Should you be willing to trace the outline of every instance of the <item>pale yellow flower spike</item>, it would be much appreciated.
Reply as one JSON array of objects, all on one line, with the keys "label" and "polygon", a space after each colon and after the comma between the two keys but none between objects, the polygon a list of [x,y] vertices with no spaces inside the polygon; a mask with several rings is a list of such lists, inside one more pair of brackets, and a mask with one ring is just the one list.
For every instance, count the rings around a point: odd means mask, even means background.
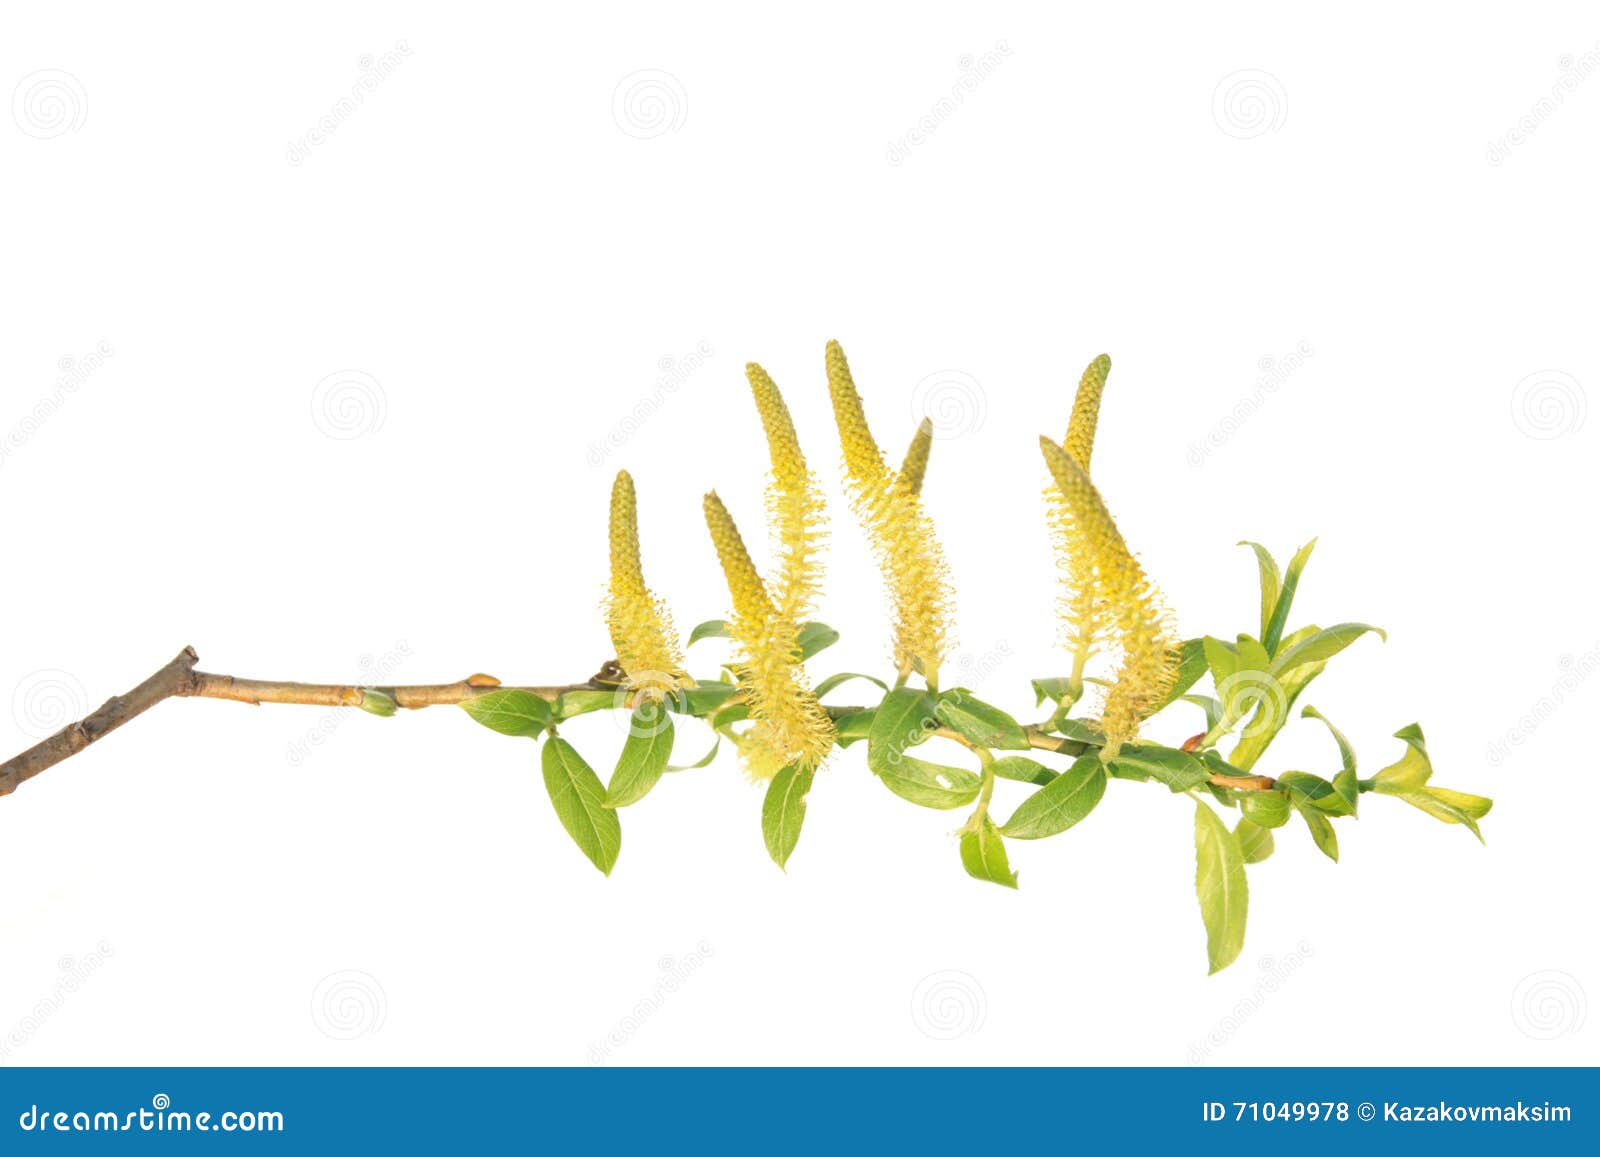
[{"label": "pale yellow flower spike", "polygon": [[843,352],[837,342],[827,344],[826,365],[852,503],[869,536],[889,590],[894,620],[895,661],[903,679],[914,669],[920,670],[930,687],[937,687],[938,672],[948,645],[951,596],[946,565],[931,522],[909,480],[889,468],[868,428],[861,402]]},{"label": "pale yellow flower spike", "polygon": [[640,560],[635,487],[627,471],[618,471],[611,498],[609,534],[611,570],[610,585],[605,607],[606,617],[618,661],[631,681],[652,697],[661,697],[687,682],[683,657],[667,610],[645,584]]},{"label": "pale yellow flower spike", "polygon": [[1090,463],[1102,396],[1111,366],[1109,355],[1102,354],[1091,362],[1081,377],[1063,447],[1087,474],[1090,470]]},{"label": "pale yellow flower spike", "polygon": [[747,690],[754,725],[741,736],[738,745],[753,778],[768,779],[792,762],[814,769],[834,745],[835,731],[829,715],[806,684],[799,660],[795,623],[779,614],[753,563],[733,519],[714,492],[704,497],[705,518],[732,596],[734,615],[728,628],[737,648],[741,680]]},{"label": "pale yellow flower spike", "polygon": [[924,418],[918,427],[901,466],[901,477],[913,494],[919,494],[922,486],[929,460],[933,435],[933,424],[931,418]]},{"label": "pale yellow flower spike", "polygon": [[778,614],[798,625],[811,609],[821,583],[820,549],[823,536],[824,508],[820,487],[806,465],[789,411],[775,383],[758,364],[749,363],[746,372],[769,445],[772,473],[768,497],[769,520],[779,556],[779,572],[775,583],[774,604]]},{"label": "pale yellow flower spike", "polygon": [[[1074,658],[1068,695],[1072,701],[1081,695],[1084,670],[1106,628],[1104,607],[1095,589],[1092,561],[1072,549],[1071,515],[1059,487],[1052,486],[1045,488],[1047,515],[1061,573],[1062,593],[1058,603],[1064,643]],[[1112,364],[1108,355],[1102,354],[1091,362],[1080,379],[1063,448],[1088,474],[1102,396]]]},{"label": "pale yellow flower spike", "polygon": [[1071,455],[1046,436],[1039,439],[1049,470],[1068,506],[1070,547],[1092,566],[1096,592],[1103,601],[1116,632],[1121,652],[1121,665],[1102,706],[1101,725],[1106,737],[1102,760],[1114,759],[1123,744],[1136,736],[1139,721],[1163,703],[1175,680],[1175,644],[1157,593],[1134,558],[1088,475]]}]

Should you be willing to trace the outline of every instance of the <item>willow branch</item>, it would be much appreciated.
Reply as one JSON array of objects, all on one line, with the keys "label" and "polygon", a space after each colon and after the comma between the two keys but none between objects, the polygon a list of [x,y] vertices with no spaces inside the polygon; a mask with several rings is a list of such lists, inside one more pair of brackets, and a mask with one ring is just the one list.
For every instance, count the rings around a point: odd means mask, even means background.
[{"label": "willow branch", "polygon": [[[11,793],[18,785],[78,753],[107,734],[170,697],[218,698],[255,705],[268,703],[360,708],[369,692],[377,691],[391,698],[397,706],[410,709],[459,704],[492,691],[521,690],[551,701],[572,690],[613,690],[617,684],[603,680],[611,665],[599,676],[576,684],[507,686],[480,674],[449,683],[404,685],[323,684],[252,679],[195,670],[198,654],[187,646],[176,657],[128,693],[112,697],[93,712],[0,765],[0,797]],[[1031,748],[1067,754],[1081,754],[1084,744],[1031,726],[1026,728]],[[1210,783],[1247,792],[1271,790],[1276,782],[1267,776],[1234,777],[1213,774]],[[861,712],[867,707],[828,707],[834,718]],[[959,740],[964,737],[945,727],[934,733]]]}]

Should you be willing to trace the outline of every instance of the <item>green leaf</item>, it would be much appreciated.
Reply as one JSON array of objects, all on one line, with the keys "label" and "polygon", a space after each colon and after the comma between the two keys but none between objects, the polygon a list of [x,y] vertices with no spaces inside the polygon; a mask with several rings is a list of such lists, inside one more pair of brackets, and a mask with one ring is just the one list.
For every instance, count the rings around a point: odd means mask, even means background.
[{"label": "green leaf", "polygon": [[1338,862],[1338,845],[1336,832],[1327,814],[1308,801],[1304,796],[1292,794],[1291,799],[1297,810],[1303,817],[1317,847],[1334,862]]},{"label": "green leaf", "polygon": [[694,627],[689,636],[688,645],[692,646],[696,642],[706,638],[725,638],[730,636],[728,625],[724,620],[710,620],[701,623]]},{"label": "green leaf", "polygon": [[962,806],[976,799],[982,782],[980,776],[962,768],[932,763],[890,750],[877,760],[871,759],[873,749],[869,749],[869,762],[875,774],[897,795],[921,806],[944,810]]},{"label": "green leaf", "polygon": [[889,692],[878,705],[869,738],[872,753],[886,756],[891,752],[901,752],[926,740],[939,727],[935,712],[936,700],[927,692],[912,688],[901,688]]},{"label": "green leaf", "polygon": [[1342,767],[1332,780],[1333,788],[1349,805],[1349,815],[1357,814],[1360,793],[1355,752],[1344,734],[1314,707],[1308,705],[1302,712],[1302,716],[1318,719],[1329,729],[1339,749]]},{"label": "green leaf", "polygon": [[798,632],[798,641],[800,649],[800,658],[803,662],[838,641],[840,634],[837,630],[819,622],[809,622],[802,625]]},{"label": "green leaf", "polygon": [[1209,971],[1213,974],[1232,963],[1242,950],[1248,910],[1248,889],[1244,868],[1245,861],[1238,838],[1212,809],[1200,802],[1197,806],[1195,829],[1196,862],[1196,889],[1207,936]]},{"label": "green leaf", "polygon": [[669,709],[679,713],[694,716],[703,716],[719,708],[738,690],[734,683],[708,680],[677,691],[666,697],[666,703]]},{"label": "green leaf", "polygon": [[996,776],[1015,781],[1040,785],[1046,784],[1057,777],[1057,772],[1030,758],[1018,756],[1006,756],[994,760],[990,767]]},{"label": "green leaf", "polygon": [[1030,680],[1031,684],[1036,696],[1036,706],[1042,705],[1046,700],[1057,704],[1066,693],[1070,685],[1070,680],[1066,677],[1045,677]]},{"label": "green leaf", "polygon": [[1417,724],[1411,724],[1394,734],[1408,745],[1403,758],[1379,772],[1372,780],[1363,785],[1378,793],[1396,796],[1443,822],[1464,825],[1483,843],[1483,836],[1476,823],[1492,809],[1492,799],[1427,785],[1433,772],[1422,731]]},{"label": "green leaf", "polygon": [[976,829],[963,832],[960,839],[960,855],[966,871],[974,878],[1012,888],[1017,888],[1017,877],[1010,869],[1002,837],[989,817],[985,815]]},{"label": "green leaf", "polygon": [[836,741],[839,747],[844,748],[856,742],[868,739],[876,714],[876,707],[841,717],[835,720]]},{"label": "green leaf", "polygon": [[814,693],[819,700],[832,690],[853,679],[861,679],[866,680],[874,684],[884,691],[888,690],[887,684],[881,680],[871,675],[851,672],[841,672],[827,678],[818,683],[814,689]]},{"label": "green leaf", "polygon": [[1215,728],[1221,721],[1224,709],[1219,701],[1209,696],[1198,694],[1186,694],[1179,697],[1182,701],[1199,706],[1204,712],[1207,732]]},{"label": "green leaf", "polygon": [[1105,745],[1104,733],[1097,727],[1082,720],[1064,719],[1057,723],[1055,729],[1057,733],[1070,740],[1098,747]]},{"label": "green leaf", "polygon": [[1177,659],[1176,678],[1166,698],[1160,706],[1151,711],[1151,715],[1181,698],[1207,673],[1208,665],[1204,638],[1195,638],[1183,642],[1177,649]]},{"label": "green leaf", "polygon": [[1242,634],[1237,636],[1236,647],[1238,658],[1238,671],[1266,671],[1270,665],[1271,658],[1263,644],[1248,635]]},{"label": "green leaf", "polygon": [[1215,684],[1219,687],[1240,669],[1240,657],[1236,645],[1211,636],[1207,636],[1202,639],[1203,651]]},{"label": "green leaf", "polygon": [[1257,560],[1260,579],[1260,632],[1263,639],[1267,637],[1282,585],[1282,576],[1277,563],[1268,550],[1259,543],[1246,540],[1237,545],[1252,547]]},{"label": "green leaf", "polygon": [[1143,781],[1152,779],[1165,785],[1175,792],[1185,791],[1206,782],[1210,773],[1201,761],[1195,755],[1171,748],[1154,745],[1123,745],[1116,758],[1110,761],[1108,770],[1113,777]]},{"label": "green leaf", "polygon": [[692,763],[677,765],[669,764],[665,770],[669,772],[676,772],[699,769],[709,766],[713,762],[719,751],[722,739],[721,735],[717,735],[711,748],[704,756]]},{"label": "green leaf", "polygon": [[1321,630],[1283,650],[1272,660],[1272,674],[1280,676],[1306,664],[1326,661],[1366,633],[1375,633],[1386,640],[1386,632],[1380,628],[1360,623],[1344,623]]},{"label": "green leaf", "polygon": [[1246,864],[1257,863],[1267,859],[1273,852],[1275,844],[1272,832],[1247,818],[1241,818],[1235,829],[1235,835],[1238,840],[1243,859]]},{"label": "green leaf", "polygon": [[797,765],[789,765],[778,772],[769,784],[763,804],[762,817],[763,836],[769,855],[780,868],[784,868],[798,841],[805,816],[808,795],[814,779],[814,769],[802,769]]},{"label": "green leaf", "polygon": [[1285,794],[1275,791],[1254,791],[1242,793],[1239,799],[1239,807],[1243,817],[1257,827],[1265,829],[1281,827],[1287,822],[1290,812],[1290,802]]},{"label": "green leaf", "polygon": [[1102,798],[1106,788],[1106,772],[1097,752],[1081,756],[1067,771],[1052,780],[1026,799],[1000,829],[1002,836],[1018,839],[1035,839],[1047,837],[1067,830],[1087,816]]},{"label": "green leaf", "polygon": [[1269,655],[1276,656],[1301,575],[1305,568],[1316,543],[1316,539],[1312,539],[1294,555],[1282,581],[1280,590],[1270,618],[1262,636],[1262,642]]},{"label": "green leaf", "polygon": [[660,710],[658,705],[641,705],[634,710],[630,723],[630,730],[619,757],[604,802],[604,807],[617,808],[632,804],[643,798],[658,781],[667,768],[674,740],[674,727],[671,716]]},{"label": "green leaf", "polygon": [[1330,815],[1343,816],[1354,814],[1351,804],[1328,780],[1305,772],[1289,771],[1277,776],[1277,784],[1288,792],[1291,803],[1299,806],[1303,803]]},{"label": "green leaf", "polygon": [[[594,711],[615,708],[622,705],[617,692],[613,690],[580,689],[565,692],[556,699],[554,706],[554,715],[557,720],[564,720]],[[475,702],[488,696],[479,696]]]},{"label": "green leaf", "polygon": [[[485,692],[462,701],[461,708],[477,722],[502,734],[521,737],[538,737],[553,723],[554,715],[551,703],[542,697],[525,690],[503,689]],[[605,692],[608,706],[612,697],[610,692]]]},{"label": "green leaf", "polygon": [[621,835],[620,820],[615,810],[604,807],[605,789],[597,775],[568,742],[553,735],[546,741],[542,753],[542,770],[547,790],[562,825],[583,852],[604,874],[609,875],[620,853]]},{"label": "green leaf", "polygon": [[966,688],[956,687],[942,693],[935,709],[936,718],[980,747],[1027,751],[1031,746],[1026,731],[1012,716],[1000,709],[978,699]]}]

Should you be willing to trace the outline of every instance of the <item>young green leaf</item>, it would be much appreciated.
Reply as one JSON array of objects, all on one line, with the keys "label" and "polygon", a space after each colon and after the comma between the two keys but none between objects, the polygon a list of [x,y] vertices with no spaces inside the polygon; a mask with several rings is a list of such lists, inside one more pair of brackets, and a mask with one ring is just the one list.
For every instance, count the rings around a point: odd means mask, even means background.
[{"label": "young green leaf", "polygon": [[1263,632],[1262,641],[1269,655],[1276,655],[1300,579],[1316,543],[1316,539],[1312,539],[1294,555],[1282,581],[1279,593],[1270,618]]},{"label": "young green leaf", "polygon": [[1267,859],[1273,852],[1275,845],[1273,832],[1247,818],[1241,818],[1235,829],[1235,835],[1238,840],[1243,859],[1246,864],[1257,863]]},{"label": "young green leaf", "polygon": [[553,736],[546,741],[542,753],[542,770],[547,790],[562,825],[580,849],[604,874],[609,875],[620,853],[621,827],[617,811],[604,807],[605,789],[595,772],[566,740]]},{"label": "young green leaf", "polygon": [[627,806],[643,798],[658,781],[667,768],[674,740],[674,727],[670,715],[660,710],[659,705],[639,705],[633,714],[628,735],[615,768],[603,805],[609,809]]},{"label": "young green leaf", "polygon": [[[555,717],[550,701],[528,691],[513,689],[503,689],[486,692],[464,700],[460,705],[468,715],[481,724],[502,734],[521,737],[537,737],[549,727]],[[606,697],[608,706],[612,696],[608,691]]]},{"label": "young green leaf", "polygon": [[[554,715],[557,720],[564,720],[595,711],[614,708],[620,706],[619,697],[615,690],[579,689],[565,692],[556,699],[554,706]],[[474,702],[488,696],[479,696]]]},{"label": "young green leaf", "polygon": [[804,820],[808,797],[814,778],[814,771],[791,764],[778,772],[769,783],[763,804],[762,817],[763,836],[769,855],[780,868],[784,868],[798,841]]},{"label": "young green leaf", "polygon": [[675,765],[669,763],[666,769],[667,772],[677,772],[705,768],[712,763],[720,750],[721,736],[718,735],[709,751],[693,763]]},{"label": "young green leaf", "polygon": [[975,829],[962,832],[960,839],[960,855],[966,871],[974,878],[1012,888],[1017,888],[1018,878],[1010,869],[1002,836],[986,814]]},{"label": "young green leaf", "polygon": [[1177,648],[1176,663],[1176,676],[1166,698],[1161,704],[1150,711],[1151,715],[1181,698],[1204,676],[1209,668],[1204,639],[1195,637],[1184,642]]},{"label": "young green leaf", "polygon": [[1302,716],[1318,719],[1328,728],[1336,743],[1340,753],[1342,767],[1332,780],[1333,788],[1349,805],[1349,815],[1357,814],[1360,793],[1355,752],[1345,735],[1314,707],[1308,705],[1302,712]]},{"label": "young green leaf", "polygon": [[869,765],[876,775],[897,795],[921,806],[938,809],[950,809],[975,801],[981,786],[981,776],[961,768],[933,763],[883,749],[869,748]]},{"label": "young green leaf", "polygon": [[1018,756],[1005,756],[994,760],[990,768],[996,776],[1019,782],[1041,785],[1048,783],[1057,777],[1057,772],[1030,758]]},{"label": "young green leaf", "polygon": [[1241,794],[1239,805],[1242,816],[1256,826],[1265,829],[1280,827],[1287,822],[1290,812],[1290,804],[1286,795],[1277,791],[1254,791]]},{"label": "young green leaf", "polygon": [[1212,809],[1202,803],[1197,803],[1195,830],[1196,862],[1196,888],[1207,937],[1209,971],[1213,974],[1232,963],[1242,950],[1248,910],[1248,889],[1244,868],[1245,860],[1238,838]]},{"label": "young green leaf", "polygon": [[1338,844],[1336,832],[1328,815],[1313,804],[1304,796],[1297,793],[1290,796],[1294,806],[1304,819],[1316,845],[1333,862],[1338,862]]},{"label": "young green leaf", "polygon": [[1260,579],[1260,632],[1263,639],[1267,637],[1282,585],[1282,576],[1276,561],[1267,549],[1259,543],[1246,540],[1237,545],[1252,547],[1257,560]]},{"label": "young green leaf", "polygon": [[889,752],[901,752],[927,739],[939,727],[935,712],[936,700],[927,692],[912,688],[902,688],[889,692],[877,707],[869,738],[871,749],[886,756]]},{"label": "young green leaf", "polygon": [[1219,687],[1240,669],[1240,658],[1237,646],[1212,636],[1207,636],[1202,639],[1202,646],[1209,670],[1215,684]]},{"label": "young green leaf", "polygon": [[840,634],[837,630],[819,622],[807,622],[800,627],[797,638],[799,644],[801,661],[805,661],[838,641]]},{"label": "young green leaf", "polygon": [[1402,759],[1379,772],[1371,781],[1366,781],[1362,786],[1378,793],[1396,796],[1443,822],[1466,826],[1483,843],[1483,837],[1476,823],[1492,809],[1492,799],[1427,785],[1433,772],[1422,732],[1418,725],[1412,724],[1395,733],[1407,744],[1407,750]]},{"label": "young green leaf", "polygon": [[1050,781],[1026,799],[1000,829],[1002,836],[1019,839],[1035,839],[1047,837],[1067,830],[1087,816],[1102,798],[1106,787],[1106,769],[1096,752],[1081,757],[1065,772]]},{"label": "young green leaf", "polygon": [[702,639],[715,637],[720,638],[730,637],[728,625],[724,620],[710,620],[701,623],[694,627],[689,636],[688,645],[692,645]]},{"label": "young green leaf", "polygon": [[694,716],[703,716],[719,708],[731,698],[738,688],[733,683],[707,680],[675,692],[666,698],[665,703],[668,709],[683,714]]},{"label": "young green leaf", "polygon": [[1288,791],[1290,802],[1297,806],[1310,806],[1329,815],[1344,816],[1353,814],[1353,808],[1345,796],[1328,781],[1317,776],[1297,771],[1289,771],[1277,776],[1278,785]]},{"label": "young green leaf", "polygon": [[362,700],[359,706],[369,713],[382,717],[390,717],[396,714],[398,705],[396,699],[388,693],[372,688],[363,688],[362,693]]},{"label": "young green leaf", "polygon": [[887,691],[888,687],[883,681],[871,675],[851,672],[841,672],[826,678],[819,682],[814,689],[815,696],[820,699],[831,691],[848,681],[855,679],[860,679],[868,681],[876,685],[882,690]]},{"label": "young green leaf", "polygon": [[1031,746],[1026,731],[1012,716],[1000,709],[978,699],[967,689],[957,687],[941,693],[935,711],[937,719],[981,747],[1015,750],[1028,750]]},{"label": "young green leaf", "polygon": [[1342,623],[1329,628],[1319,630],[1310,636],[1284,649],[1273,658],[1271,668],[1273,674],[1281,676],[1309,663],[1323,662],[1337,654],[1366,633],[1375,633],[1386,640],[1386,632],[1381,628],[1359,623]]},{"label": "young green leaf", "polygon": [[869,709],[843,716],[835,720],[836,743],[841,748],[845,748],[856,742],[868,739],[876,714],[876,708]]},{"label": "young green leaf", "polygon": [[1167,786],[1174,792],[1186,791],[1203,783],[1209,778],[1210,772],[1195,755],[1172,748],[1146,744],[1128,744],[1123,747],[1115,759],[1111,760],[1108,769],[1113,777],[1140,781],[1154,780]]},{"label": "young green leaf", "polygon": [[1066,677],[1044,677],[1030,680],[1036,699],[1035,705],[1038,706],[1047,701],[1054,703],[1059,702],[1069,688],[1071,680]]}]

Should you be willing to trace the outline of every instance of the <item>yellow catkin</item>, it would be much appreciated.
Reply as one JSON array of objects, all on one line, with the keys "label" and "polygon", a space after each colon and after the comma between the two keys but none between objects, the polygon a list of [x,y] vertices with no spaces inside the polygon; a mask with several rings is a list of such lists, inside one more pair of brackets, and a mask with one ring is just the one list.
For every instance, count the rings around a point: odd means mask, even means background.
[{"label": "yellow catkin", "polygon": [[819,484],[808,468],[798,440],[790,413],[775,383],[759,365],[750,362],[745,369],[768,442],[772,473],[768,493],[768,514],[779,563],[773,594],[776,613],[798,625],[811,608],[821,583],[820,551],[824,534],[824,505]]},{"label": "yellow catkin", "polygon": [[1082,557],[1093,571],[1095,590],[1107,609],[1121,653],[1121,664],[1102,705],[1101,724],[1107,740],[1101,758],[1113,759],[1124,743],[1136,737],[1139,722],[1163,703],[1176,677],[1173,639],[1158,594],[1129,550],[1096,488],[1074,458],[1049,438],[1039,439],[1050,472],[1064,498],[1070,517],[1070,549]]},{"label": "yellow catkin", "polygon": [[895,662],[903,674],[919,669],[931,687],[937,685],[938,672],[948,647],[951,597],[947,568],[931,522],[914,490],[903,475],[888,468],[867,424],[859,395],[840,344],[829,342],[826,354],[826,367],[852,505],[867,531],[889,590],[894,624]]},{"label": "yellow catkin", "polygon": [[[1058,486],[1045,488],[1047,516],[1061,574],[1062,590],[1058,603],[1063,643],[1074,656],[1073,680],[1074,694],[1078,694],[1085,665],[1094,653],[1106,627],[1104,607],[1096,592],[1092,564],[1079,553],[1071,549],[1072,515]],[[1081,375],[1063,448],[1087,474],[1089,470],[1101,401],[1111,366],[1110,356],[1103,354],[1093,360]]]},{"label": "yellow catkin", "polygon": [[806,683],[799,659],[796,624],[779,613],[748,552],[733,519],[714,492],[704,497],[705,518],[733,600],[733,617],[728,630],[736,646],[740,680],[748,695],[753,726],[740,737],[739,748],[753,777],[766,780],[791,763],[816,768],[834,744],[835,730],[827,713]]},{"label": "yellow catkin", "polygon": [[663,603],[654,596],[645,583],[640,558],[635,487],[630,475],[622,470],[616,476],[611,499],[609,534],[611,571],[609,591],[605,606],[606,618],[618,661],[631,682],[647,695],[660,698],[686,683],[685,665],[669,615]]},{"label": "yellow catkin", "polygon": [[900,473],[908,488],[914,494],[919,494],[922,486],[929,460],[933,436],[933,424],[931,418],[924,418],[919,425],[903,461]]}]

